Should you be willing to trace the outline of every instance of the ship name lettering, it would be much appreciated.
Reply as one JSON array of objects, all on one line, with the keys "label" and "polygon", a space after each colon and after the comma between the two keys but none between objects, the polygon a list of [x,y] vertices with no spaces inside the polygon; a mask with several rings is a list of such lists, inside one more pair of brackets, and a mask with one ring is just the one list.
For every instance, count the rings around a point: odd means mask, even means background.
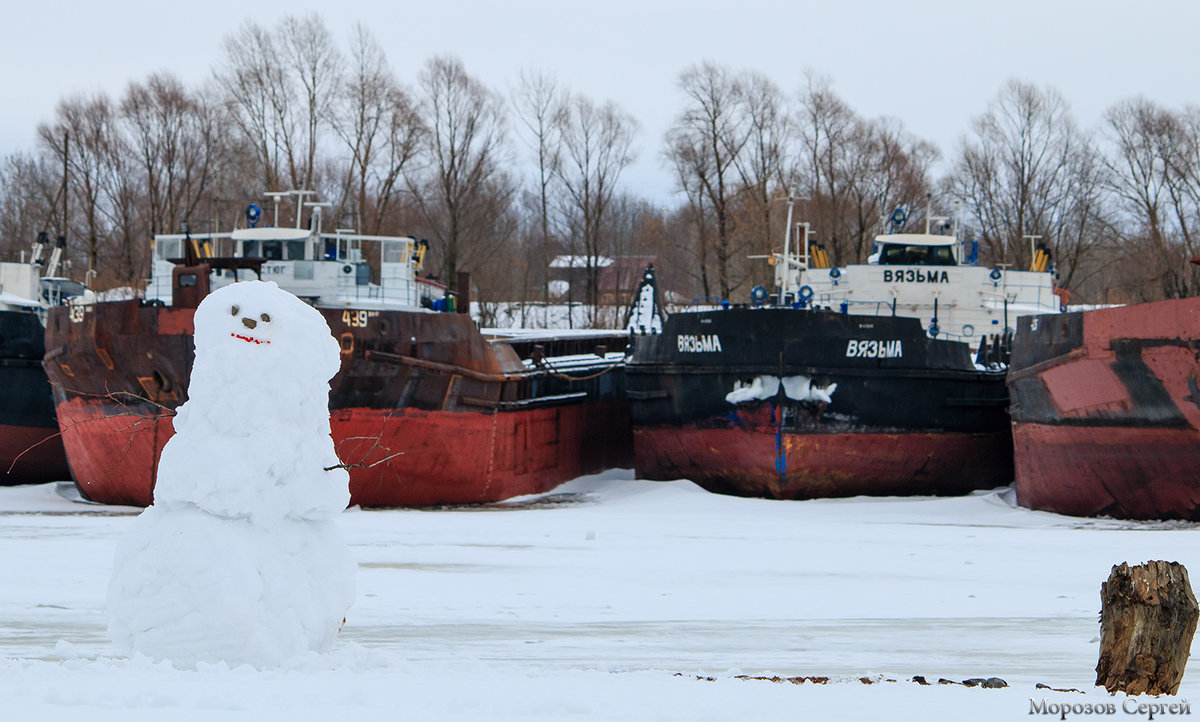
[{"label": "ship name lettering", "polygon": [[86,312],[85,308],[82,306],[71,304],[68,311],[70,321],[73,323],[80,323],[84,321]]},{"label": "ship name lettering", "polygon": [[677,348],[680,353],[722,352],[721,342],[718,335],[714,334],[704,335],[698,335],[682,334],[677,337]]},{"label": "ship name lettering", "polygon": [[845,358],[899,358],[903,357],[902,348],[902,343],[900,339],[886,340],[873,339],[869,340],[856,340],[852,339],[848,341]]},{"label": "ship name lettering", "polygon": [[905,269],[884,269],[883,274],[883,282],[929,283],[948,283],[950,278],[947,270]]}]

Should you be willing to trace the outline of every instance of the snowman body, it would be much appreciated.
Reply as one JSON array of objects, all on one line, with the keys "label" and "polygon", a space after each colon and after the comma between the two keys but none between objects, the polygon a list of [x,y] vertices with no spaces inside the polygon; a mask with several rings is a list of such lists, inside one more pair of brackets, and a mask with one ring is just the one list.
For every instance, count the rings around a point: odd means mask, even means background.
[{"label": "snowman body", "polygon": [[329,427],[328,383],[340,366],[340,351],[320,313],[272,283],[246,282],[224,287],[206,297],[195,313],[195,359],[186,401],[174,418],[175,434],[165,445],[158,466],[153,505],[146,509],[117,547],[109,593],[110,636],[121,647],[186,668],[200,662],[275,666],[295,654],[329,649],[353,600],[355,566],[335,519],[349,503],[348,475],[338,460]]}]

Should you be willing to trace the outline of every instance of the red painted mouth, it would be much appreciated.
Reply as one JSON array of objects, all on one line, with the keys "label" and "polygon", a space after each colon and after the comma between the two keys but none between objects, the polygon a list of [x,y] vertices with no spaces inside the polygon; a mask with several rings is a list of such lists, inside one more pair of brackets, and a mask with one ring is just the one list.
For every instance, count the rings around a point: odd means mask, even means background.
[{"label": "red painted mouth", "polygon": [[261,340],[241,335],[234,333],[229,334],[235,338],[245,341],[249,343],[260,344],[270,344],[270,341],[265,340]]}]

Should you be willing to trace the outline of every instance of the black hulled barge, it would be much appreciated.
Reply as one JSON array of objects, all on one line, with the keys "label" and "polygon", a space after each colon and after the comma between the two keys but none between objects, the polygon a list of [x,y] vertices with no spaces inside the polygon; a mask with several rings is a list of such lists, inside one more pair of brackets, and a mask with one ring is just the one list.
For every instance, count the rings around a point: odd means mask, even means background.
[{"label": "black hulled barge", "polygon": [[862,495],[955,494],[1011,483],[1013,477],[1012,440],[1005,376],[1011,341],[1008,310],[1022,307],[1056,310],[1059,303],[1044,256],[1030,272],[975,266],[954,235],[935,234],[927,221],[925,232],[880,234],[869,263],[838,268],[821,265],[805,231],[795,249],[786,235],[782,254],[774,254],[777,293],[755,287],[749,303],[661,315],[657,310],[652,269],[647,274],[633,319],[633,346],[626,370],[634,427],[635,467],[640,478],[662,480],[685,478],[715,492],[785,499]]},{"label": "black hulled barge", "polygon": [[1003,370],[979,369],[966,343],[929,338],[916,318],[851,315],[823,309],[743,307],[669,315],[660,334],[637,335],[626,371],[634,423],[635,464],[639,478],[663,480],[687,478],[714,492],[784,499],[869,495],[954,494],[1006,484],[1012,479],[1011,444]]}]

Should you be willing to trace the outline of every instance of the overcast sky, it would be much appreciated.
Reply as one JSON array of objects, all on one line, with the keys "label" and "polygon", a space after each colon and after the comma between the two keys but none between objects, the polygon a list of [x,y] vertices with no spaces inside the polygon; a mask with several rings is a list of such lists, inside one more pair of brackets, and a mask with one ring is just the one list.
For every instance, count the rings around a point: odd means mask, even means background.
[{"label": "overcast sky", "polygon": [[0,56],[0,155],[33,148],[37,123],[49,120],[59,98],[73,93],[105,91],[119,97],[128,81],[168,69],[192,85],[208,79],[218,57],[221,39],[249,18],[272,28],[284,15],[318,11],[344,48],[352,26],[360,20],[375,33],[402,81],[413,86],[421,64],[436,53],[460,56],[469,72],[497,91],[509,88],[522,67],[552,71],[563,85],[599,101],[613,99],[639,120],[638,161],[623,177],[629,191],[663,200],[671,197],[671,179],[660,160],[663,134],[682,103],[674,82],[685,65],[707,59],[734,69],[753,68],[766,74],[793,96],[809,68],[830,77],[835,91],[863,117],[896,116],[908,130],[952,154],[960,138],[1009,77],[1055,87],[1066,97],[1083,127],[1097,126],[1107,106],[1138,93],[1171,107],[1200,102],[1200,2],[1172,1],[950,0],[874,1],[648,0],[533,0],[473,1],[336,0],[317,4],[306,0],[202,0],[194,2],[15,0],[5,11]]}]

